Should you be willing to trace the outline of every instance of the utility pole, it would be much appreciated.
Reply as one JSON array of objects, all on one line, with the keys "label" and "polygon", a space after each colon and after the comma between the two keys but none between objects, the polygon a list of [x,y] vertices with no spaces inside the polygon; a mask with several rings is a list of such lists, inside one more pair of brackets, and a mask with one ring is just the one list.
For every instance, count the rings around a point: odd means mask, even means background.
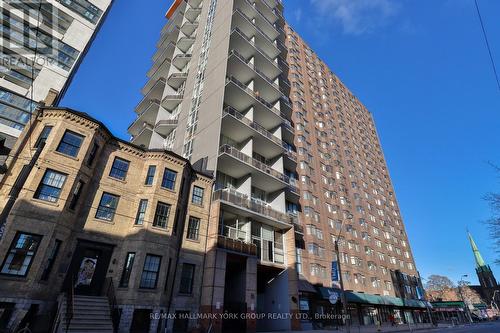
[{"label": "utility pole", "polygon": [[[347,300],[345,293],[343,280],[341,267],[340,260],[340,255],[338,243],[339,242],[339,238],[342,232],[344,224],[345,219],[343,219],[340,228],[339,232],[335,241],[335,251],[337,259],[337,263],[339,279],[340,286],[341,292],[341,299],[343,310],[345,316],[346,332],[349,333],[351,332],[350,321],[350,316],[348,311],[348,307]],[[353,220],[353,215],[350,214],[346,217],[350,220]]]},{"label": "utility pole", "polygon": [[464,282],[463,278],[465,277],[465,278],[469,276],[467,275],[462,275],[461,279],[459,282],[458,287],[459,293],[463,302],[465,306],[465,310],[470,323],[473,323],[472,316],[471,318],[470,310],[468,305],[465,301],[462,291],[461,284],[465,283]]}]

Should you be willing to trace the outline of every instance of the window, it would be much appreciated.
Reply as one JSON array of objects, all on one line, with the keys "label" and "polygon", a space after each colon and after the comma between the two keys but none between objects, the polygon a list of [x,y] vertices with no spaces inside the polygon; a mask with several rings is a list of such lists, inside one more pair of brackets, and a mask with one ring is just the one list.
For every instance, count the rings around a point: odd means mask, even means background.
[{"label": "window", "polygon": [[96,24],[102,14],[102,10],[95,6],[90,2],[86,0],[57,0],[61,3],[66,7],[70,9],[78,14],[87,20],[95,24]]},{"label": "window", "polygon": [[82,190],[85,184],[82,180],[79,180],[75,187],[73,191],[73,195],[70,202],[69,207],[69,209],[74,210],[77,204],[82,192]]},{"label": "window", "polygon": [[199,218],[193,217],[189,217],[188,227],[187,234],[187,239],[196,240],[198,240],[199,236],[200,220]]},{"label": "window", "polygon": [[41,280],[44,281],[48,280],[51,271],[54,265],[55,260],[59,251],[62,241],[56,239],[55,242],[54,246],[51,251],[44,270],[41,277]]},{"label": "window", "polygon": [[57,202],[59,198],[61,191],[66,179],[67,175],[50,169],[47,169],[43,177],[41,182],[36,191],[34,197],[38,199],[50,202]]},{"label": "window", "polygon": [[168,220],[170,209],[171,206],[168,204],[160,202],[159,201],[156,207],[155,218],[154,216],[153,226],[164,228],[166,228]]},{"label": "window", "polygon": [[182,269],[180,285],[180,289],[179,292],[182,293],[187,294],[191,294],[193,289],[193,284],[195,269],[195,265],[193,264],[184,263]]},{"label": "window", "polygon": [[148,203],[148,200],[144,199],[141,199],[139,203],[139,207],[137,213],[135,221],[135,225],[142,225],[144,222],[145,215]]},{"label": "window", "polygon": [[104,192],[101,198],[95,217],[98,219],[104,220],[111,221],[113,220],[118,203],[119,199],[119,196]]},{"label": "window", "polygon": [[119,287],[128,287],[129,282],[133,265],[135,259],[135,255],[137,255],[133,252],[128,252],[125,261],[119,285]]},{"label": "window", "polygon": [[64,135],[57,149],[57,151],[64,154],[70,156],[75,157],[77,156],[82,143],[84,137],[78,134],[71,131],[67,130]]},{"label": "window", "polygon": [[16,276],[27,276],[32,260],[35,255],[42,237],[38,235],[23,233],[18,232],[15,237],[10,247],[1,269],[1,273]]},{"label": "window", "polygon": [[148,168],[147,177],[146,175],[145,185],[152,185],[153,183],[154,178],[156,170],[156,166],[154,165],[150,165]]},{"label": "window", "polygon": [[161,261],[161,257],[156,255],[147,254],[145,260],[140,284],[140,288],[152,289],[156,288],[160,267]]},{"label": "window", "polygon": [[193,189],[192,199],[192,203],[196,204],[201,205],[203,204],[203,200],[204,190],[203,188],[196,186],[194,186]]},{"label": "window", "polygon": [[44,126],[35,144],[35,148],[39,148],[43,143],[44,145],[46,141],[53,127],[54,126]]},{"label": "window", "polygon": [[89,154],[87,161],[87,163],[86,163],[88,167],[92,166],[93,163],[97,154],[97,152],[99,149],[99,145],[95,142],[94,142]]},{"label": "window", "polygon": [[115,158],[112,165],[109,176],[120,180],[125,180],[129,167],[130,162],[126,160],[122,159],[118,157],[115,157]]},{"label": "window", "polygon": [[177,172],[174,171],[167,168],[166,168],[164,172],[161,186],[168,189],[173,190],[175,186],[176,176],[177,176]]}]

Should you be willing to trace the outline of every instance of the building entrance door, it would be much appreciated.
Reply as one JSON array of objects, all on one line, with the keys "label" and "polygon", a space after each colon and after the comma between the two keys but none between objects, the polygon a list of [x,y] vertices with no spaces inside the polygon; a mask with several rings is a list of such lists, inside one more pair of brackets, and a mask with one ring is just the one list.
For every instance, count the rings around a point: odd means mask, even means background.
[{"label": "building entrance door", "polygon": [[78,241],[72,260],[69,271],[66,278],[65,285],[67,288],[71,283],[74,288],[75,294],[91,296],[97,296],[101,294],[102,285],[103,286],[113,249],[113,246],[105,244],[86,241]]}]

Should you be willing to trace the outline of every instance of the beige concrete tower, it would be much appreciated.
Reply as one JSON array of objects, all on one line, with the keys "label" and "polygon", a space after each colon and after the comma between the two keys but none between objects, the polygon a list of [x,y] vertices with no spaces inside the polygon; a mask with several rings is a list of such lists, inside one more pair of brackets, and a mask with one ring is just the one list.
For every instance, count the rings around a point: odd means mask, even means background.
[{"label": "beige concrete tower", "polygon": [[[295,174],[296,158],[292,151],[293,129],[290,122],[292,110],[289,98],[289,89],[282,1],[276,0],[187,0],[174,2],[167,14],[168,22],[163,28],[152,68],[148,74],[150,78],[143,90],[144,98],[135,109],[139,117],[129,128],[133,143],[150,148],[165,148],[181,154],[198,168],[212,172],[216,178],[216,187],[213,196],[208,250],[201,303],[203,312],[260,313],[290,313],[298,310],[295,264],[295,237],[294,226],[297,222],[296,212],[287,208],[297,206],[299,198]],[[217,330],[271,330],[296,328],[296,322],[290,320],[250,319],[202,322],[206,326],[212,325]]]}]

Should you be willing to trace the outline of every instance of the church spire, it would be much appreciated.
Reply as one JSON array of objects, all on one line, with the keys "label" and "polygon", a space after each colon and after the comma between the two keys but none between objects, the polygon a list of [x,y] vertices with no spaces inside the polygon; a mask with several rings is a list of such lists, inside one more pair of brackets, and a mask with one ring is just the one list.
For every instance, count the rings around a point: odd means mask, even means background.
[{"label": "church spire", "polygon": [[468,231],[468,236],[473,252],[475,259],[477,269],[478,268],[486,266],[486,265],[473,238],[472,239],[472,235]]},{"label": "church spire", "polygon": [[497,284],[496,280],[490,267],[485,262],[480,253],[478,248],[469,231],[467,231],[469,240],[472,248],[475,259],[476,265],[476,271],[480,284],[484,288],[496,288]]}]

